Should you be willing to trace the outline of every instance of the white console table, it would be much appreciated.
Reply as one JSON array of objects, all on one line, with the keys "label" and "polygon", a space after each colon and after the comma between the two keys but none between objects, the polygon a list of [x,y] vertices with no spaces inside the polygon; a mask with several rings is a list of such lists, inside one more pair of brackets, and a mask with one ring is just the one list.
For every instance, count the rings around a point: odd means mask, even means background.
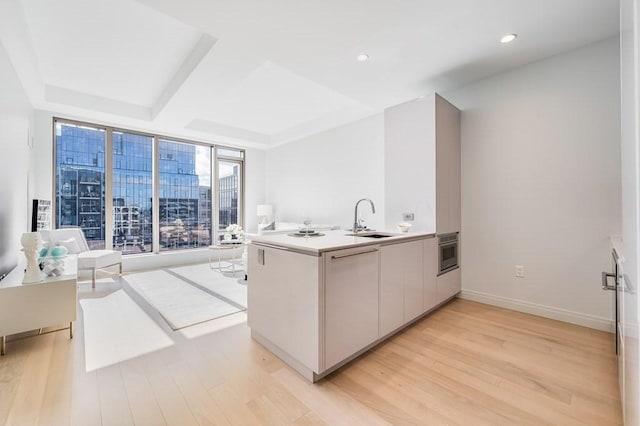
[{"label": "white console table", "polygon": [[24,273],[24,262],[20,263],[13,272],[0,282],[0,355],[5,355],[6,336],[50,326],[54,326],[68,322],[70,326],[70,338],[73,338],[73,323],[77,317],[77,257],[73,255],[65,258],[65,275],[45,278],[42,282],[22,284]]}]

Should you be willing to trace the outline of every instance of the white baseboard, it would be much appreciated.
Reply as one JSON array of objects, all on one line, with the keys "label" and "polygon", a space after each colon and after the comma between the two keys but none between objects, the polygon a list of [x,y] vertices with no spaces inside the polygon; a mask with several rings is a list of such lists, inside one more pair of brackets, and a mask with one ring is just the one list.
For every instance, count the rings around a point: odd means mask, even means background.
[{"label": "white baseboard", "polygon": [[614,320],[580,313],[571,311],[503,297],[475,291],[463,289],[458,297],[464,299],[478,302],[544,317],[574,324],[612,333],[615,332]]}]

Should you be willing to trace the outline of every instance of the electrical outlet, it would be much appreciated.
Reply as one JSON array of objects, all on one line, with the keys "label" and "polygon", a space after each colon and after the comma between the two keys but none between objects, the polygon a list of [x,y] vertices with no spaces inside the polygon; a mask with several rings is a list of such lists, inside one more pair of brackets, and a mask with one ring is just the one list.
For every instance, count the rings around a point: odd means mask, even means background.
[{"label": "electrical outlet", "polygon": [[403,221],[413,221],[414,219],[414,213],[403,213],[402,215]]},{"label": "electrical outlet", "polygon": [[525,276],[524,266],[520,265],[516,265],[515,268],[515,276],[519,278],[524,278]]}]

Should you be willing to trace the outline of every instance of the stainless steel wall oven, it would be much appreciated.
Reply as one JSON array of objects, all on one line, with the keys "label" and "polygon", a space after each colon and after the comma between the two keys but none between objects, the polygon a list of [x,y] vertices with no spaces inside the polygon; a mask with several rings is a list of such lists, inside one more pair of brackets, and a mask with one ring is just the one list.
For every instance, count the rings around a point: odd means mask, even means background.
[{"label": "stainless steel wall oven", "polygon": [[455,269],[458,268],[458,232],[438,235],[439,268],[438,274],[440,275]]}]

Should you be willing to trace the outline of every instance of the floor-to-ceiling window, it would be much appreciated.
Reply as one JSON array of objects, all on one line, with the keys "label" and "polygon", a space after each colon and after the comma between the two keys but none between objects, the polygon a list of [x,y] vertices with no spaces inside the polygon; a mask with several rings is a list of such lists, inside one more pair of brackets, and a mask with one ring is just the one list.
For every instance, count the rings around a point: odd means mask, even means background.
[{"label": "floor-to-ceiling window", "polygon": [[[242,184],[244,151],[103,126],[75,122],[70,120],[54,119],[56,227],[81,226],[91,248],[113,248],[128,254],[206,247],[217,237],[212,234],[217,230],[224,230],[230,224],[242,225]],[[110,152],[111,156],[105,158],[105,152]],[[217,181],[211,179],[217,175]]]},{"label": "floor-to-ceiling window", "polygon": [[152,172],[153,160],[153,136],[115,130],[112,133],[112,186],[113,248],[121,251],[125,254],[148,252],[152,251],[152,226],[153,176]]},{"label": "floor-to-ceiling window", "polygon": [[159,232],[160,250],[172,250],[184,248],[207,246],[211,244],[211,164],[211,148],[204,147],[187,143],[173,141],[160,138],[159,143],[159,212],[160,228]]},{"label": "floor-to-ceiling window", "polygon": [[218,217],[218,234],[223,235],[228,225],[237,224],[241,225],[242,211],[241,197],[243,184],[242,180],[243,174],[243,152],[221,148],[218,148],[216,152],[218,183],[218,201],[217,205]]},{"label": "floor-to-ceiling window", "polygon": [[63,122],[55,122],[55,183],[54,187],[55,195],[55,224],[56,228],[67,227],[80,227],[84,232],[90,249],[105,248],[105,160],[106,132],[105,128],[88,125]]}]

